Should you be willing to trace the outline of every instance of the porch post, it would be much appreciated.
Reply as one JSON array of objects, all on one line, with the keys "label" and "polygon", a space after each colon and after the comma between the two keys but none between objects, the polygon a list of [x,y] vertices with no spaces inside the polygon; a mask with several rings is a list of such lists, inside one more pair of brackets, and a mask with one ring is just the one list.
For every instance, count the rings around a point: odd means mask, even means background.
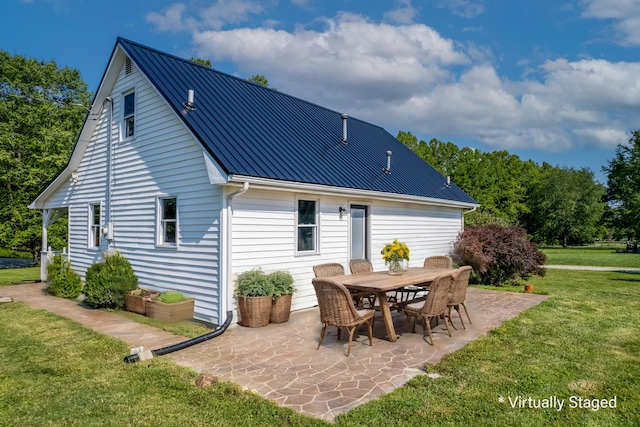
[{"label": "porch post", "polygon": [[40,275],[43,282],[47,280],[47,275],[48,253],[48,228],[52,213],[52,209],[43,209],[42,214],[43,214],[42,231],[42,236],[41,259],[41,270]]}]

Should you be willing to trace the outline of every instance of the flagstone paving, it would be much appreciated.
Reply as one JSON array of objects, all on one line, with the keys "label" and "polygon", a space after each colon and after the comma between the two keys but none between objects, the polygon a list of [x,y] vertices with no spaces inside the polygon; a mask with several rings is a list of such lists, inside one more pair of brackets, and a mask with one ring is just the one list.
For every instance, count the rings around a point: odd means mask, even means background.
[{"label": "flagstone paving", "polygon": [[[336,328],[329,328],[320,349],[316,350],[321,328],[318,309],[314,308],[293,312],[288,323],[272,324],[262,328],[249,328],[233,325],[219,337],[161,357],[169,357],[181,365],[189,367],[201,373],[211,373],[226,381],[231,381],[248,388],[279,404],[293,409],[303,414],[332,421],[337,415],[392,391],[416,376],[425,374],[424,365],[437,363],[444,356],[457,350],[525,310],[542,302],[547,297],[542,295],[494,291],[469,288],[467,296],[467,304],[473,324],[468,324],[465,317],[466,330],[460,327],[459,319],[454,315],[454,322],[459,330],[452,330],[453,337],[449,337],[442,324],[434,329],[434,347],[423,340],[422,328],[418,326],[415,334],[405,332],[405,316],[399,313],[393,315],[396,331],[401,334],[397,342],[390,342],[385,337],[386,331],[382,320],[375,322],[373,346],[369,346],[365,326],[360,329],[360,335],[356,336],[349,357],[345,357],[347,342],[343,333],[341,341],[337,341]],[[69,318],[97,331],[120,339],[135,347],[143,346],[147,349],[157,349],[180,342],[186,338],[131,321],[113,313],[87,308],[77,303],[47,295],[42,283],[0,287],[0,296],[9,297]]]}]

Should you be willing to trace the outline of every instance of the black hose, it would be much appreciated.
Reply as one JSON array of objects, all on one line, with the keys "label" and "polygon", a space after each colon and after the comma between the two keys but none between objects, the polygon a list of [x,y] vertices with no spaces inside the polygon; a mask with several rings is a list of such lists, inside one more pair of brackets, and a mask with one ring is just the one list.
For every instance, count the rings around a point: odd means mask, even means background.
[{"label": "black hose", "polygon": [[[200,343],[216,337],[224,333],[231,323],[232,319],[232,311],[227,311],[227,318],[223,324],[215,330],[206,334],[172,345],[151,351],[154,356],[159,356],[177,351]],[[139,360],[139,354],[134,354],[124,357],[124,363],[133,363]]]}]

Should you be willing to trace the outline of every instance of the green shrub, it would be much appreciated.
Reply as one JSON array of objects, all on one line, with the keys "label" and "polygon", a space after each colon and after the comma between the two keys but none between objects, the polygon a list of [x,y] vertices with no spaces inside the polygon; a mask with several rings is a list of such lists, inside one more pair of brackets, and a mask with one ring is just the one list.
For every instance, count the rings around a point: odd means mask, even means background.
[{"label": "green shrub", "polygon": [[460,265],[471,265],[481,283],[497,286],[510,282],[527,279],[531,275],[544,276],[546,271],[542,266],[546,261],[546,255],[540,251],[534,243],[529,241],[523,228],[515,226],[486,225],[488,226],[469,226],[459,235],[453,253],[453,260]]},{"label": "green shrub", "polygon": [[161,293],[156,299],[156,300],[160,302],[169,304],[183,301],[189,299],[189,298],[185,296],[182,292],[175,290],[168,290]]},{"label": "green shrub", "polygon": [[276,271],[268,274],[268,279],[271,283],[273,287],[273,291],[272,295],[274,299],[278,299],[280,296],[293,294],[296,290],[294,286],[294,280],[292,276],[289,272],[283,271]]},{"label": "green shrub", "polygon": [[86,303],[97,308],[124,308],[125,304],[125,295],[138,287],[138,279],[133,270],[128,260],[118,252],[113,255],[106,257],[104,262],[93,264],[87,271],[84,292]]},{"label": "green shrub", "polygon": [[238,277],[236,283],[236,288],[235,292],[238,297],[252,297],[269,296],[273,295],[273,285],[266,274],[260,269],[254,269],[252,270],[243,272]]},{"label": "green shrub", "polygon": [[83,284],[79,275],[72,270],[69,260],[61,255],[55,255],[52,260],[47,266],[47,283],[48,281],[47,291],[54,296],[71,299],[77,298],[82,292]]}]

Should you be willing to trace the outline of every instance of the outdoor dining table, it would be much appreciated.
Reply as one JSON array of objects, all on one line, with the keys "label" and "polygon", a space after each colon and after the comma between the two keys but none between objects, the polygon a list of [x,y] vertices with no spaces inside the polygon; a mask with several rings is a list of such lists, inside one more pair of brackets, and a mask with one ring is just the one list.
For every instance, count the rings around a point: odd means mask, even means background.
[{"label": "outdoor dining table", "polygon": [[386,292],[397,290],[409,286],[428,286],[435,278],[444,273],[451,272],[451,269],[431,269],[418,267],[406,269],[401,275],[390,275],[388,271],[369,272],[347,275],[333,276],[331,279],[343,284],[346,288],[356,290],[370,291],[376,294],[382,316],[384,320],[389,340],[393,342],[397,341],[397,337],[393,323],[391,312],[387,298]]}]

